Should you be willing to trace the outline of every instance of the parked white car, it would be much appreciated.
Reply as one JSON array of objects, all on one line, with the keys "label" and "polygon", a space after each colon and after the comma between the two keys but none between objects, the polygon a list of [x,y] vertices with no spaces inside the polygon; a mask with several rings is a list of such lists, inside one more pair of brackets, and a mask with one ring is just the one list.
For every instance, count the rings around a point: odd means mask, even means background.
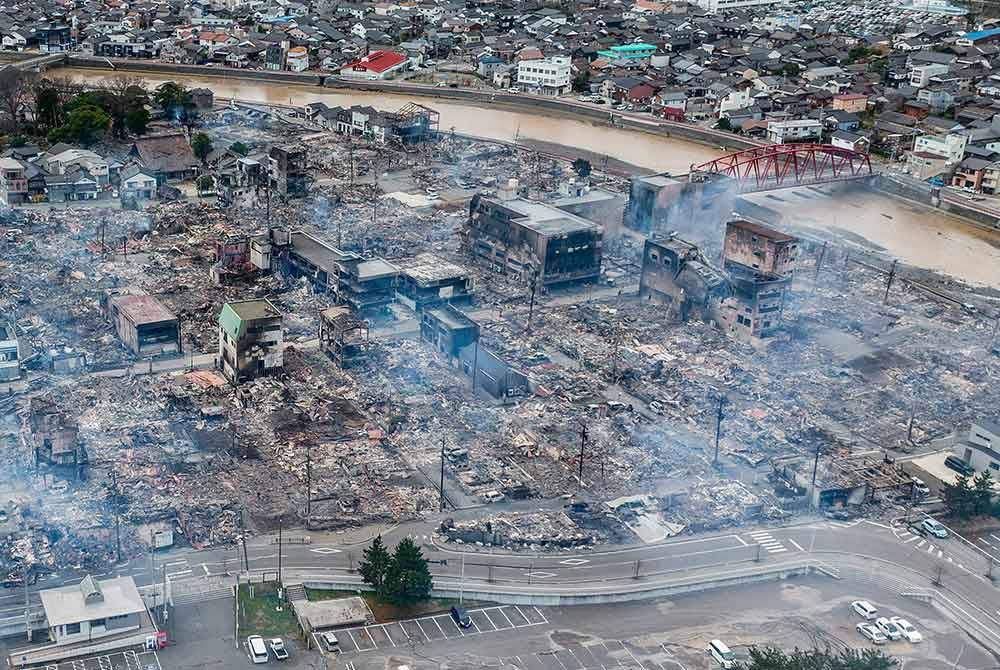
[{"label": "parked white car", "polygon": [[873,620],[877,618],[877,610],[870,602],[863,600],[859,600],[851,603],[852,609],[858,614],[867,620]]},{"label": "parked white car", "polygon": [[944,525],[932,518],[926,518],[922,523],[922,527],[928,532],[938,538],[947,538],[949,534],[947,529]]},{"label": "parked white car", "polygon": [[875,622],[875,624],[880,631],[891,641],[895,641],[902,638],[902,632],[897,625],[888,618],[884,617],[880,617]]},{"label": "parked white car", "polygon": [[904,639],[911,643],[918,643],[923,641],[922,634],[909,622],[907,620],[897,616],[894,616],[889,619],[893,623],[899,628]]},{"label": "parked white car", "polygon": [[887,638],[877,627],[872,624],[863,622],[856,625],[856,630],[873,643],[878,645],[887,643]]}]

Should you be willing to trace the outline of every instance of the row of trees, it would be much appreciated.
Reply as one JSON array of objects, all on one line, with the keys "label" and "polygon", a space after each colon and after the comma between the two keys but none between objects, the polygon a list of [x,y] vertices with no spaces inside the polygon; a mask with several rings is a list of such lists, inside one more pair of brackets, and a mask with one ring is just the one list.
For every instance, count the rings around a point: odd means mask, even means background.
[{"label": "row of trees", "polygon": [[109,134],[117,140],[146,133],[150,119],[149,107],[155,103],[172,119],[192,126],[197,119],[197,112],[190,91],[180,84],[168,81],[150,93],[141,78],[121,75],[103,80],[97,87],[86,88],[67,78],[46,78],[14,68],[0,69],[0,121],[14,137],[24,134],[47,137],[50,142],[68,142],[90,145]]},{"label": "row of trees", "polygon": [[961,474],[957,476],[954,484],[945,484],[942,493],[942,499],[950,514],[958,519],[968,519],[972,517],[999,512],[992,501],[993,491],[993,479],[989,470],[984,470],[971,478]]},{"label": "row of trees", "polygon": [[373,588],[379,597],[399,605],[411,604],[429,599],[432,585],[432,581],[427,560],[418,546],[409,538],[405,538],[398,543],[391,554],[383,543],[380,536],[376,536],[369,547],[364,550],[363,557],[358,569],[365,582]]},{"label": "row of trees", "polygon": [[835,654],[828,649],[796,650],[789,654],[775,647],[750,648],[748,661],[737,664],[740,670],[895,670],[899,665],[898,660],[884,654],[881,650],[865,649],[861,650],[851,649]]}]

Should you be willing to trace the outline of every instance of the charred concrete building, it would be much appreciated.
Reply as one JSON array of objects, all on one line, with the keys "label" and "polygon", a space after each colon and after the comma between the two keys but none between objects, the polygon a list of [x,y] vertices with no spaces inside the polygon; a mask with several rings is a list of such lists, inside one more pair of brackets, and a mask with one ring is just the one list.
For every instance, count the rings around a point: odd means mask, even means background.
[{"label": "charred concrete building", "polygon": [[369,329],[365,322],[355,318],[350,308],[345,306],[336,306],[320,311],[319,347],[328,356],[342,368],[350,367],[365,358],[368,349]]},{"label": "charred concrete building", "polygon": [[357,313],[373,313],[393,302],[400,270],[393,264],[381,259],[366,259],[355,253],[341,250],[319,238],[303,232],[272,229],[270,253],[280,260],[282,270],[294,276],[308,277],[317,291],[333,293],[336,303],[350,306]]},{"label": "charred concrete building", "polygon": [[794,237],[754,222],[742,220],[735,220],[727,223],[723,254],[725,269],[736,266],[765,274],[784,277],[792,274],[798,258],[798,239]]},{"label": "charred concrete building", "polygon": [[218,365],[226,378],[233,384],[280,371],[283,366],[283,346],[282,313],[267,299],[255,299],[237,302],[225,303],[219,318],[219,344]]},{"label": "charred concrete building", "polygon": [[467,270],[432,254],[420,254],[409,261],[402,263],[397,290],[399,301],[418,312],[428,305],[435,305],[445,302],[453,304],[469,304],[472,300],[474,283]]},{"label": "charred concrete building", "polygon": [[462,233],[466,246],[473,256],[488,264],[491,269],[526,283],[537,281],[540,287],[571,283],[596,281],[600,277],[604,231],[598,225],[551,205],[516,197],[492,198],[477,194],[470,203],[470,214]]},{"label": "charred concrete building", "polygon": [[437,351],[446,355],[451,360],[457,360],[463,348],[478,342],[480,329],[478,324],[452,305],[446,304],[440,306],[426,308],[421,314],[421,338],[431,344]]},{"label": "charred concrete building", "polygon": [[731,286],[725,274],[707,263],[698,247],[677,237],[658,240],[648,239],[645,244],[639,290],[640,299],[665,305],[672,316],[683,321],[693,317],[708,321],[718,321],[721,302],[732,294]]},{"label": "charred concrete building", "polygon": [[67,466],[78,467],[86,460],[79,436],[79,423],[63,411],[50,396],[36,396],[31,399],[29,407],[28,424],[36,465]]},{"label": "charred concrete building", "polygon": [[307,194],[310,175],[308,169],[307,151],[304,147],[299,146],[295,147],[271,147],[268,156],[268,172],[271,190],[283,196],[299,196]]},{"label": "charred concrete building", "polygon": [[731,335],[750,341],[766,338],[775,334],[781,326],[786,294],[790,288],[798,252],[798,239],[758,223],[741,220],[727,222],[724,250],[723,265],[733,287],[733,297],[724,303],[721,315],[724,326]]},{"label": "charred concrete building", "polygon": [[621,194],[599,188],[595,188],[585,183],[572,180],[562,183],[559,190],[560,197],[552,202],[552,206],[597,224],[603,226],[605,239],[612,236],[612,231],[619,230],[627,201]]},{"label": "charred concrete building", "polygon": [[123,345],[135,354],[141,356],[152,356],[167,353],[177,353],[181,351],[180,338],[180,324],[178,318],[153,296],[113,290],[105,293],[102,297],[102,307],[105,317],[112,323],[119,338]]},{"label": "charred concrete building", "polygon": [[735,204],[735,194],[725,180],[701,174],[695,179],[672,177],[667,174],[645,176],[631,179],[629,199],[624,213],[623,224],[630,229],[648,234],[678,231],[683,234],[694,232],[704,221],[720,221],[729,217]]}]

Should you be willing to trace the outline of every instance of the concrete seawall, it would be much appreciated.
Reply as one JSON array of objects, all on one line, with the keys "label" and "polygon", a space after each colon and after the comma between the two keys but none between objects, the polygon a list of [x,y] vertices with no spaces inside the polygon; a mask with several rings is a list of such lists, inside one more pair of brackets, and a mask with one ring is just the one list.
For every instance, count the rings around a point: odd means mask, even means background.
[{"label": "concrete seawall", "polygon": [[871,187],[875,190],[939,209],[961,218],[966,222],[979,228],[995,232],[1000,230],[1000,216],[996,213],[980,206],[975,201],[963,202],[954,199],[955,196],[942,196],[942,191],[928,183],[905,176],[881,174],[871,180]]}]

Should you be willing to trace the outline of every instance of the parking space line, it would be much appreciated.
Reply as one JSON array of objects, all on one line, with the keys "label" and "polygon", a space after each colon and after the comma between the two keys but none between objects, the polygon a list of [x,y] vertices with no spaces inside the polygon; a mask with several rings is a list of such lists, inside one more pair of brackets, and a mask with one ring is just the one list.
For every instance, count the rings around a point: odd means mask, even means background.
[{"label": "parking space line", "polygon": [[488,611],[484,609],[483,611],[482,609],[482,614],[486,617],[495,630],[501,630],[501,628],[496,625],[496,624],[489,615]]},{"label": "parking space line", "polygon": [[415,619],[414,621],[417,625],[426,641],[430,642],[431,640],[430,636],[427,635],[426,631],[423,629],[419,619]]},{"label": "parking space line", "polygon": [[522,618],[524,619],[526,623],[525,625],[531,625],[531,621],[524,613],[520,608],[519,606],[514,606],[514,607]]},{"label": "parking space line", "polygon": [[533,608],[538,615],[542,620],[543,625],[548,623],[548,622],[547,618],[538,610],[537,606],[533,606]]},{"label": "parking space line", "polygon": [[910,538],[904,541],[904,543],[909,543],[919,539],[919,538],[920,537],[915,535]]},{"label": "parking space line", "polygon": [[646,670],[644,665],[638,660],[630,650],[626,647],[624,643],[621,643],[623,648],[628,654],[636,664],[637,666],[643,670]]},{"label": "parking space line", "polygon": [[546,652],[546,654],[551,656],[562,666],[563,670],[568,670],[563,662],[559,659],[558,654],[556,649],[550,652]]},{"label": "parking space line", "polygon": [[441,632],[444,639],[449,639],[447,635],[436,619],[436,617],[431,617],[430,619],[432,620],[439,629],[440,633]]},{"label": "parking space line", "polygon": [[566,647],[566,651],[567,651],[573,656],[577,663],[580,663],[581,669],[585,670],[587,668],[587,664],[581,661],[579,657],[574,653],[572,649]]},{"label": "parking space line", "polygon": [[515,628],[517,627],[506,614],[504,610],[506,609],[502,607],[497,609],[500,611],[500,612],[508,622],[510,624],[511,628]]},{"label": "parking space line", "polygon": [[[466,636],[466,633],[462,629],[452,618],[453,617],[448,616],[447,619],[455,628],[459,632],[462,637]],[[472,621],[474,626],[475,621]],[[471,616],[470,619],[471,621]]]},{"label": "parking space line", "polygon": [[470,616],[469,618],[471,623],[476,629],[477,633],[481,634],[482,630],[477,625],[475,620]]},{"label": "parking space line", "polygon": [[349,629],[347,632],[353,643],[356,651],[361,651],[361,647],[358,644],[351,631]]},{"label": "parking space line", "polygon": [[383,632],[393,647],[397,646],[395,642],[392,638],[385,626],[384,624],[380,624]]}]

